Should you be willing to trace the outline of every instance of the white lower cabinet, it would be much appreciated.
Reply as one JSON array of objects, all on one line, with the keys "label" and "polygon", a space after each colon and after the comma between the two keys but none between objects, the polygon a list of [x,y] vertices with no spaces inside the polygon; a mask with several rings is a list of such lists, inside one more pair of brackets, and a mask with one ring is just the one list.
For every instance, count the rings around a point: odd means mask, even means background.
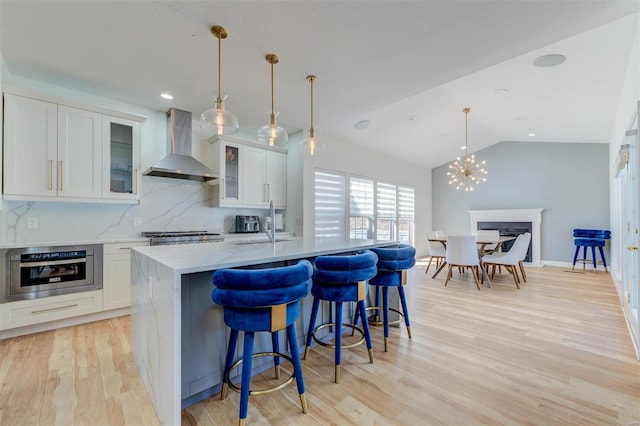
[{"label": "white lower cabinet", "polygon": [[2,330],[5,330],[58,320],[64,319],[77,316],[100,312],[102,309],[102,290],[97,290],[28,300],[18,301],[2,304],[0,325]]},{"label": "white lower cabinet", "polygon": [[108,310],[129,307],[131,303],[131,247],[142,246],[149,245],[146,241],[136,243],[111,243],[103,245],[103,310]]}]

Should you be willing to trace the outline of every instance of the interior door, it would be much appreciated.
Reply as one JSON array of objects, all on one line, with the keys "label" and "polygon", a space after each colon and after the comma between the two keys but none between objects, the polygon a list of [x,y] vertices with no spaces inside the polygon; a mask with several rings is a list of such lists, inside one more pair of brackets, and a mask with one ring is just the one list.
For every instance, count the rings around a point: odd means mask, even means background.
[{"label": "interior door", "polygon": [[640,294],[638,287],[640,256],[640,241],[639,230],[640,222],[639,197],[640,187],[638,183],[638,171],[640,167],[640,157],[637,152],[638,144],[638,120],[636,115],[634,126],[627,132],[624,144],[628,146],[628,163],[620,175],[622,206],[622,226],[623,234],[621,251],[622,269],[622,305],[629,322],[631,330],[634,336],[635,344],[640,347],[640,321],[638,309],[640,302]]}]

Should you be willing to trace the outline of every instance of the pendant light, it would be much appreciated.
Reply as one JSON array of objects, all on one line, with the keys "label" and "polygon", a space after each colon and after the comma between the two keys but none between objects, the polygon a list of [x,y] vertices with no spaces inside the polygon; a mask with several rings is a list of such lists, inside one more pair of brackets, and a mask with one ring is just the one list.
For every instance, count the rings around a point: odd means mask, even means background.
[{"label": "pendant light", "polygon": [[486,177],[482,177],[488,173],[482,166],[487,162],[483,161],[478,163],[475,162],[475,155],[468,156],[468,115],[470,108],[469,107],[462,109],[465,114],[465,156],[463,160],[459,156],[453,164],[448,165],[450,170],[446,173],[450,178],[449,184],[456,185],[456,190],[463,189],[466,191],[473,191],[475,185],[486,181]]},{"label": "pendant light", "polygon": [[216,135],[225,135],[234,134],[239,131],[239,125],[237,117],[230,111],[225,110],[224,103],[227,96],[222,94],[221,89],[221,40],[227,38],[227,32],[222,26],[212,26],[211,32],[218,40],[218,91],[214,108],[210,108],[201,114],[200,127],[209,134]]},{"label": "pendant light", "polygon": [[304,139],[301,143],[301,152],[310,156],[314,156],[318,151],[324,150],[325,146],[323,142],[316,136],[315,131],[314,123],[313,94],[313,83],[318,78],[314,75],[309,75],[305,78],[310,82],[310,90],[311,94],[310,99],[310,110],[311,122],[308,137]]},{"label": "pendant light", "polygon": [[278,114],[274,110],[274,87],[273,66],[279,62],[279,59],[277,55],[270,53],[265,56],[266,61],[271,65],[271,111],[269,123],[258,130],[257,137],[258,142],[267,144],[271,146],[278,145],[283,145],[287,143],[288,139],[288,135],[285,129],[277,125],[276,119]]}]

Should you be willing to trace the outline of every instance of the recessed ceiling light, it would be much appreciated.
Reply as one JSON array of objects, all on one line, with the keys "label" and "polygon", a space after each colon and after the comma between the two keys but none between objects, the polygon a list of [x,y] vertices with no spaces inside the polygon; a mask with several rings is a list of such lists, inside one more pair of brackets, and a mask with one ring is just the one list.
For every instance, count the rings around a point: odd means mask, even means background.
[{"label": "recessed ceiling light", "polygon": [[361,130],[365,129],[369,126],[370,122],[369,120],[362,120],[357,122],[356,122],[354,126],[356,129]]},{"label": "recessed ceiling light", "polygon": [[160,96],[165,99],[170,100],[174,99],[173,98],[173,96],[171,94],[167,93],[161,93]]},{"label": "recessed ceiling light", "polygon": [[407,120],[410,121],[414,120],[416,117],[416,115],[415,114],[411,114],[407,116]]},{"label": "recessed ceiling light", "polygon": [[543,55],[536,58],[533,63],[535,66],[542,67],[551,67],[559,65],[563,63],[567,59],[566,56],[559,54],[549,54],[547,55]]},{"label": "recessed ceiling light", "polygon": [[509,93],[509,90],[507,89],[501,88],[503,89],[495,89],[494,93],[495,92],[497,94],[505,94]]},{"label": "recessed ceiling light", "polygon": [[537,135],[534,133],[528,133],[528,136],[530,137],[534,137]]}]

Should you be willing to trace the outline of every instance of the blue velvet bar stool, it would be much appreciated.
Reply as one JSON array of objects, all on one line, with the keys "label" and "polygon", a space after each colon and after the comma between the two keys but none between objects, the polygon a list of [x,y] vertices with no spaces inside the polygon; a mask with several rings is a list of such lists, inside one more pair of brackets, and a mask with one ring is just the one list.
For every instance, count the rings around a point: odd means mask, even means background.
[{"label": "blue velvet bar stool", "polygon": [[[292,382],[295,376],[303,413],[307,413],[304,385],[297,339],[294,324],[300,313],[300,300],[309,293],[313,269],[309,261],[301,260],[296,265],[276,268],[246,270],[240,269],[222,269],[214,272],[212,281],[215,287],[212,293],[212,300],[223,307],[225,324],[230,328],[230,335],[226,358],[221,395],[221,399],[225,399],[228,388],[240,393],[239,416],[239,425],[244,425],[247,417],[249,396],[264,394],[278,390]],[[250,388],[253,357],[273,356],[276,369],[276,378],[279,379],[279,359],[282,358],[292,363],[294,372],[286,381],[271,388],[252,391]],[[254,337],[255,332],[270,332],[272,336],[273,352],[265,352],[253,353]],[[277,333],[285,328],[291,356],[279,352]],[[244,346],[242,358],[233,363],[239,331],[244,331]],[[230,372],[242,363],[241,384],[239,388],[230,381]]]},{"label": "blue velvet bar stool", "polygon": [[[409,338],[411,338],[410,322],[405,293],[403,288],[407,281],[407,270],[411,268],[415,265],[415,258],[416,250],[413,246],[406,244],[397,244],[399,245],[371,249],[378,257],[377,267],[378,273],[368,282],[372,285],[377,286],[376,293],[376,307],[368,309],[382,310],[384,333],[384,351],[388,352],[389,323],[389,310],[393,311],[403,317],[406,325]],[[395,287],[398,289],[400,302],[402,307],[402,312],[389,307],[389,287]],[[382,294],[381,307],[380,305],[379,290],[382,289]]]},{"label": "blue velvet bar stool", "polygon": [[[357,253],[342,255],[329,255],[316,257],[315,262],[316,269],[313,276],[313,281],[311,292],[314,298],[307,336],[304,359],[308,356],[312,339],[321,345],[334,348],[335,356],[335,383],[339,383],[340,377],[341,355],[341,349],[355,347],[365,341],[368,349],[370,363],[373,363],[372,343],[366,318],[367,281],[376,275],[377,256],[368,249]],[[335,304],[335,322],[323,324],[316,327],[316,319],[321,299]],[[342,323],[343,311],[343,302],[356,302],[356,313],[360,313],[363,323],[362,330],[353,324]],[[342,344],[343,326],[359,332],[362,336],[360,340],[347,346]],[[335,336],[333,344],[326,343],[315,336],[318,331],[328,327],[333,327]]]},{"label": "blue velvet bar stool", "polygon": [[[592,261],[594,268],[594,272],[597,273],[596,247],[598,248],[603,266],[604,266],[605,272],[608,272],[606,261],[603,249],[607,239],[610,239],[611,235],[610,230],[577,229],[573,229],[574,244],[576,247],[574,254],[572,271],[574,271],[576,262],[580,262],[583,263],[583,271],[585,268],[587,263],[589,262],[587,256],[587,247],[591,248]],[[580,248],[584,249],[582,259],[578,259]]]}]

